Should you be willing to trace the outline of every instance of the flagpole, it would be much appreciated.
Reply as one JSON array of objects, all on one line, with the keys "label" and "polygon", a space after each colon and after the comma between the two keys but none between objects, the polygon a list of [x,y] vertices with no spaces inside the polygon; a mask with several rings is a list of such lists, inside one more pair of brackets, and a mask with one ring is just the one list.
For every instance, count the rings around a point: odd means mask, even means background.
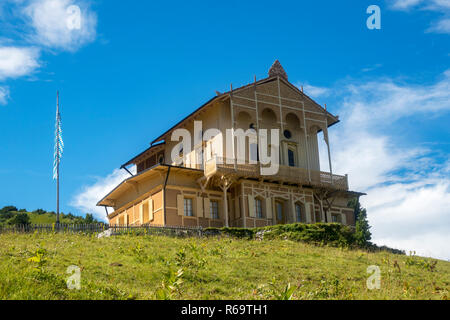
[{"label": "flagpole", "polygon": [[[56,225],[59,226],[59,179],[59,163],[60,159],[59,150],[59,138],[57,135],[56,143],[57,143],[56,147],[57,153],[57,161],[56,165],[57,165],[56,169],[57,195],[56,212],[57,210],[56,221]],[[59,93],[57,90],[57,118],[59,122]],[[59,126],[59,123],[56,125]],[[58,136],[59,134],[59,132],[58,131]],[[59,128],[57,130],[59,131]]]}]

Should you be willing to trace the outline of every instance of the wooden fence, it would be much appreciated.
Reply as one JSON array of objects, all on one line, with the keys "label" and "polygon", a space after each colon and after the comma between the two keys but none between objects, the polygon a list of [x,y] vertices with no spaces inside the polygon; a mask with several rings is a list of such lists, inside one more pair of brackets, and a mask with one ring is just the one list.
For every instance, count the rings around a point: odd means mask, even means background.
[{"label": "wooden fence", "polygon": [[51,233],[55,232],[68,233],[99,233],[107,230],[111,230],[112,234],[116,235],[120,234],[151,235],[187,236],[203,236],[203,227],[197,227],[166,226],[154,225],[141,225],[137,226],[123,225],[93,224],[30,224],[26,225],[20,225],[0,226],[0,233]]}]

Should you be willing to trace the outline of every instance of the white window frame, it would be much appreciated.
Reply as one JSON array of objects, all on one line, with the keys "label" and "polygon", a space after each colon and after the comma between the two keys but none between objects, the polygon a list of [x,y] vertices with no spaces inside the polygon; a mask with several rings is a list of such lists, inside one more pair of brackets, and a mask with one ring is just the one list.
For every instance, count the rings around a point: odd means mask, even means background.
[{"label": "white window frame", "polygon": [[295,204],[295,208],[296,218],[297,222],[302,222],[301,217],[302,209],[302,205],[298,203]]},{"label": "white window frame", "polygon": [[258,198],[255,198],[255,214],[256,218],[262,219],[264,217],[263,214],[262,200]]},{"label": "white window frame", "polygon": [[211,200],[210,203],[210,215],[211,219],[219,219],[219,201],[217,200]]}]

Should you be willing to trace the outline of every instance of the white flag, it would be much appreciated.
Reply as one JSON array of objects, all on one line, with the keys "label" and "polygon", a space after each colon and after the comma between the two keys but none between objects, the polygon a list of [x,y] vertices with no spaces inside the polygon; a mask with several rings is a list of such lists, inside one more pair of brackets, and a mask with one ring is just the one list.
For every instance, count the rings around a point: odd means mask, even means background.
[{"label": "white flag", "polygon": [[55,132],[55,142],[54,153],[53,174],[53,179],[57,179],[57,168],[60,162],[60,160],[62,156],[64,145],[62,138],[61,119],[61,117],[59,111],[59,105],[57,105],[56,117]]}]

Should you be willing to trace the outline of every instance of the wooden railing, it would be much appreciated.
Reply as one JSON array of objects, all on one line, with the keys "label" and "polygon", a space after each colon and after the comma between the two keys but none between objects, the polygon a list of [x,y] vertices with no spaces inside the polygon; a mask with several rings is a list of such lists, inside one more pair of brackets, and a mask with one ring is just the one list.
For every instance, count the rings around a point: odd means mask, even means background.
[{"label": "wooden railing", "polygon": [[207,161],[206,161],[204,170],[205,176],[210,177],[216,174],[232,174],[245,177],[272,180],[276,180],[284,182],[313,185],[314,186],[329,187],[340,190],[348,190],[348,180],[347,175],[343,176],[320,171],[312,170],[308,173],[308,169],[281,165],[279,167],[278,173],[274,175],[261,175],[261,164],[247,164],[229,163],[232,161],[223,158],[215,157]]}]

